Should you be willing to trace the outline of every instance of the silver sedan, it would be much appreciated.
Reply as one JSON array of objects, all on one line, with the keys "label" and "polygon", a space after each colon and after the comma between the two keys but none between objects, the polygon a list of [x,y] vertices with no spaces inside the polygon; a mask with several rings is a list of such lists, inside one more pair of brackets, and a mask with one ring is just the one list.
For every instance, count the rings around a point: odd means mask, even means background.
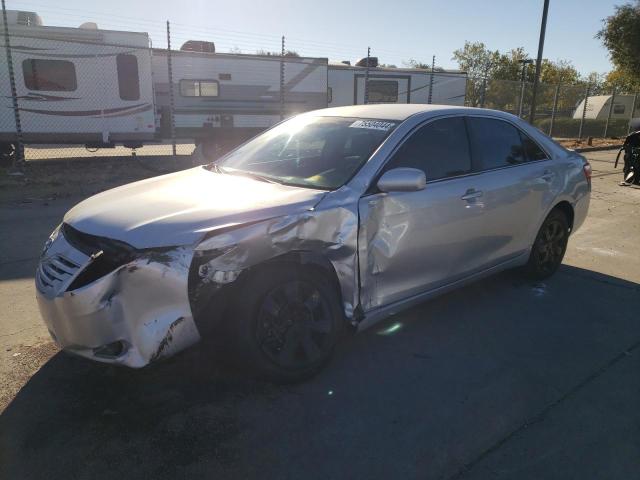
[{"label": "silver sedan", "polygon": [[236,357],[272,379],[293,382],[310,376],[326,364],[345,326],[362,329],[406,307],[501,270],[518,267],[535,279],[551,276],[562,262],[569,235],[583,224],[589,206],[591,169],[584,157],[563,147],[512,115],[491,110],[421,105],[369,105],[320,110],[291,118],[241,146],[215,163],[126,185],[91,197],[70,210],[46,243],[36,275],[37,301],[52,338],[65,350],[102,362],[139,367],[173,354],[207,337],[224,337]]}]

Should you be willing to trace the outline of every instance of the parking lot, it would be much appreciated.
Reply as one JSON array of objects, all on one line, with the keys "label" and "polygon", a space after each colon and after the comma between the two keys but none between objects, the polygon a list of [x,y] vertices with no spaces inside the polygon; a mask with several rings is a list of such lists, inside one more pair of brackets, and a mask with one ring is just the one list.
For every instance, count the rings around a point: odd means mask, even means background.
[{"label": "parking lot", "polygon": [[0,377],[0,479],[60,478],[306,478],[536,479],[636,478],[640,469],[640,301],[640,189],[618,186],[621,171],[612,169],[616,151],[587,153],[594,170],[590,215],[581,230],[572,236],[562,269],[546,283],[531,283],[515,272],[507,272],[422,304],[343,342],[330,366],[310,382],[289,386],[276,386],[251,379],[226,364],[224,358],[198,346],[169,360],[141,370],[128,370],[96,364],[58,352],[49,340],[36,308],[32,275],[43,240],[80,196],[0,205]]}]

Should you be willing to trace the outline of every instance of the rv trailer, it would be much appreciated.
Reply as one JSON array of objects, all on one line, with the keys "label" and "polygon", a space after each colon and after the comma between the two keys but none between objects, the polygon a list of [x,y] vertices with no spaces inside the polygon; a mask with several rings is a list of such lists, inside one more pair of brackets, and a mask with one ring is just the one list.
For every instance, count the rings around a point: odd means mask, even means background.
[{"label": "rv trailer", "polygon": [[[104,145],[116,143],[137,144],[154,139],[156,129],[153,87],[151,77],[151,52],[149,48],[149,36],[145,33],[98,30],[93,23],[76,28],[43,26],[35,14],[28,12],[8,12],[11,50],[23,138],[24,143],[85,144]],[[0,83],[0,144],[5,148],[16,141],[17,136],[9,80]],[[0,77],[9,79],[8,64],[5,51],[4,36],[0,36]],[[25,17],[38,20],[24,22]]]},{"label": "rv trailer", "polygon": [[[217,53],[213,42],[189,40],[177,51],[171,50],[172,82],[168,79],[168,51],[151,47],[148,33],[101,30],[92,22],[76,28],[45,26],[38,15],[32,12],[7,11],[18,105],[22,128],[22,139],[25,144],[43,143],[60,145],[77,144],[95,147],[110,147],[120,144],[134,148],[150,142],[157,142],[171,138],[172,132],[177,138],[193,140],[209,155],[217,155],[291,115],[321,108],[365,103],[365,80],[368,76],[368,103],[434,103],[464,105],[466,74],[458,71],[432,72],[422,69],[377,67],[377,59],[369,58],[369,70],[361,61],[354,66],[330,62],[325,58]],[[17,138],[10,83],[2,82],[0,88],[0,154],[6,160],[15,149]],[[0,36],[0,75],[9,78],[4,38]]]},{"label": "rv trailer", "polygon": [[366,59],[353,66],[343,62],[330,62],[329,67],[329,84],[328,103],[330,107],[365,104],[365,82],[368,77],[368,103],[429,103],[429,95],[431,91],[431,103],[463,106],[465,101],[466,83],[467,77],[466,73],[457,71],[433,72],[424,69],[406,68],[389,68],[377,66],[377,59],[370,59],[369,71],[367,76]]},{"label": "rv trailer", "polygon": [[[171,52],[174,101],[174,125],[176,136],[191,139],[223,148],[236,145],[278,122],[283,118],[303,112],[327,107],[327,58],[215,53],[215,48],[211,42],[206,42],[209,46],[201,51],[182,50]],[[154,49],[152,59],[156,104],[162,126],[161,137],[168,137],[167,127],[170,117],[169,81],[166,50]],[[280,93],[281,63],[284,69],[283,98]]]}]

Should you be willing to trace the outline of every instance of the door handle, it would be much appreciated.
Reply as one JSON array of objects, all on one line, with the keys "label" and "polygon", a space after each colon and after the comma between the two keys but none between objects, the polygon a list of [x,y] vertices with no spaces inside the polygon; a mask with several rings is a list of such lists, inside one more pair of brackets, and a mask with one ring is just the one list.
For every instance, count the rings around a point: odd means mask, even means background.
[{"label": "door handle", "polygon": [[461,198],[462,200],[469,201],[483,196],[483,192],[478,190],[473,189],[469,189]]},{"label": "door handle", "polygon": [[555,173],[550,170],[545,170],[541,176],[539,177],[542,179],[547,182],[549,182],[555,177]]}]

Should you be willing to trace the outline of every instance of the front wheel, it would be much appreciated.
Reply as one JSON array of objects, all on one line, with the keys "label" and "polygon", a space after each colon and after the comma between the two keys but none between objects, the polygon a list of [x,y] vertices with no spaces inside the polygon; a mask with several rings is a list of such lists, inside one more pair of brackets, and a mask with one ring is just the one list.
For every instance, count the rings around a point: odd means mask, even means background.
[{"label": "front wheel", "polygon": [[566,216],[561,210],[553,210],[547,217],[543,223],[534,242],[528,262],[525,268],[527,275],[532,278],[538,280],[546,279],[555,273],[562,262],[567,246],[569,234],[569,224]]},{"label": "front wheel", "polygon": [[343,321],[336,289],[325,276],[296,266],[283,265],[278,268],[266,268],[256,272],[243,287],[244,297],[235,308],[236,316],[230,319],[232,340],[237,346],[235,354],[263,376],[278,382],[295,382],[309,378],[321,370],[329,360],[336,344]]}]

